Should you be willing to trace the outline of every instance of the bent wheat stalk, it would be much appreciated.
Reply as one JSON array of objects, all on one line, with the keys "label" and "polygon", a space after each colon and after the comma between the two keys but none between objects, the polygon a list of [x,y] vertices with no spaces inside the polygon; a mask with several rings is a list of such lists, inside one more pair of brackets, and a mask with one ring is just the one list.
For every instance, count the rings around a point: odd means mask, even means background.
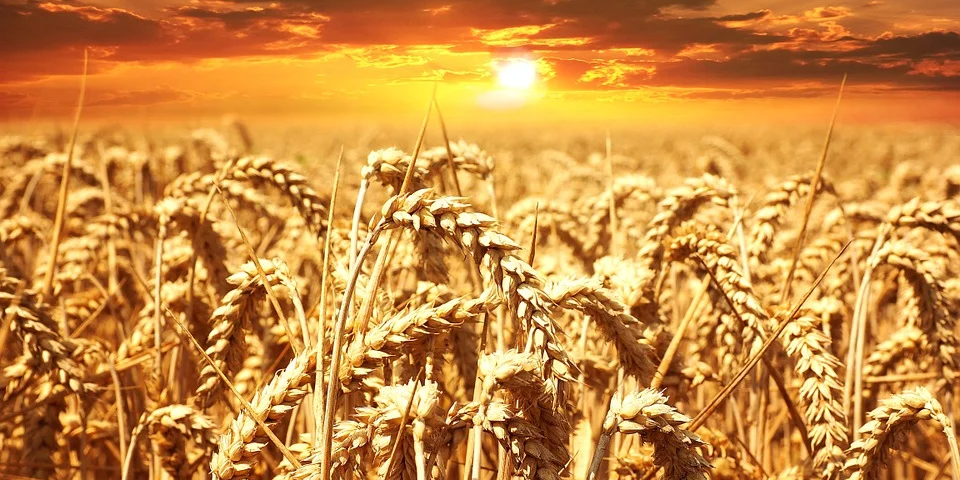
[{"label": "bent wheat stalk", "polygon": [[949,444],[952,458],[952,474],[954,480],[960,479],[960,452],[953,424],[938,401],[922,386],[882,400],[880,405],[868,414],[870,421],[863,425],[860,432],[867,436],[853,443],[847,453],[849,459],[844,467],[850,480],[876,478],[881,466],[885,464],[892,449],[899,448],[905,431],[921,420],[929,419],[939,424]]},{"label": "bent wheat stalk", "polygon": [[610,407],[603,425],[603,431],[593,458],[587,480],[594,480],[614,432],[629,434],[638,434],[644,442],[652,443],[654,447],[654,465],[664,468],[664,480],[706,480],[708,470],[713,467],[698,453],[697,448],[705,443],[695,434],[682,428],[690,419],[666,403],[667,399],[662,393],[649,389],[631,392],[622,397],[618,392],[611,400]]}]

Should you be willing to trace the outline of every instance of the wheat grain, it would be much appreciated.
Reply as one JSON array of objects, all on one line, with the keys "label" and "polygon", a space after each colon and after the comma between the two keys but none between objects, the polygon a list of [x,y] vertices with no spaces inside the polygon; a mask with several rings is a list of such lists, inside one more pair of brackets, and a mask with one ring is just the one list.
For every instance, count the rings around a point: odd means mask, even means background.
[{"label": "wheat grain", "polygon": [[957,467],[956,435],[951,422],[938,401],[922,386],[890,397],[881,401],[879,406],[868,414],[870,421],[863,425],[859,432],[867,436],[852,443],[848,454],[848,459],[844,467],[849,479],[856,480],[863,478],[875,478],[881,467],[888,462],[890,449],[900,448],[906,431],[921,420],[932,420],[940,426],[951,444],[954,468]]}]

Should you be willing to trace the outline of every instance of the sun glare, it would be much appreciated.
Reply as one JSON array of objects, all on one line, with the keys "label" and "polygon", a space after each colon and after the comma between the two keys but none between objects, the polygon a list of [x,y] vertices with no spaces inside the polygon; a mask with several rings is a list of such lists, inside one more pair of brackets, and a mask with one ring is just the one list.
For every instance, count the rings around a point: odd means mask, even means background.
[{"label": "sun glare", "polygon": [[536,64],[532,61],[520,58],[508,60],[497,69],[497,80],[499,85],[505,88],[511,89],[524,90],[530,89],[536,81],[537,73]]}]

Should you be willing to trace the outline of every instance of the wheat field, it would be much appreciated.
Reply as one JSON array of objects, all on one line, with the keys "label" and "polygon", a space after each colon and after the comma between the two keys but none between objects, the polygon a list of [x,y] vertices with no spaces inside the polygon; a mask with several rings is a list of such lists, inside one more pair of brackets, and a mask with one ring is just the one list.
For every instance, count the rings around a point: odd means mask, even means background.
[{"label": "wheat field", "polygon": [[257,129],[235,124],[153,137],[112,128],[71,135],[6,134],[0,138],[0,478],[113,479],[560,479],[954,478],[960,476],[957,442],[960,287],[960,137],[954,129],[853,130],[836,133],[825,157],[823,132],[714,134],[687,132],[580,136],[525,132],[448,141],[433,124],[426,140],[375,135],[331,142],[307,157],[280,142],[264,147]]}]

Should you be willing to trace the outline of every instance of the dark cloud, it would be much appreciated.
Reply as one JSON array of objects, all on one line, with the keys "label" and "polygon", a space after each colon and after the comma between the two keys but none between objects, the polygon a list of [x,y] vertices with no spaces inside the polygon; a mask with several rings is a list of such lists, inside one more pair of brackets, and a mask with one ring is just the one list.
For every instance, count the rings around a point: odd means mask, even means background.
[{"label": "dark cloud", "polygon": [[655,75],[648,84],[689,87],[709,86],[732,87],[743,85],[744,78],[770,86],[811,83],[836,85],[844,74],[848,75],[852,85],[894,85],[921,90],[960,90],[960,76],[925,75],[914,72],[912,65],[900,63],[873,63],[864,59],[825,59],[825,52],[806,52],[781,49],[777,50],[749,52],[723,61],[689,60],[659,64]]},{"label": "dark cloud", "polygon": [[159,21],[146,19],[119,9],[112,9],[66,3],[42,3],[33,1],[13,3],[0,0],[0,59],[0,64],[4,64],[4,68],[0,68],[0,83],[28,80],[48,75],[77,74],[82,71],[83,49],[88,48],[92,61],[89,70],[90,74],[100,73],[105,66],[96,62],[96,59],[110,56],[120,49],[134,49],[145,48],[166,43],[168,38]]},{"label": "dark cloud", "polygon": [[[457,18],[473,17],[476,28],[503,28],[507,25],[525,21],[541,24],[557,19],[582,18],[597,18],[603,21],[632,16],[650,16],[670,7],[678,7],[688,9],[701,9],[714,5],[716,0],[564,0],[554,1],[532,0],[383,0],[377,2],[348,0],[280,0],[271,4],[283,5],[293,10],[310,11],[332,16],[347,13],[361,13],[373,15],[403,15],[407,17],[415,16],[424,20],[436,15],[438,11]],[[266,2],[260,0],[228,0],[229,3],[262,5]]]},{"label": "dark cloud", "polygon": [[[800,49],[791,44],[763,50],[745,50],[713,60],[678,57],[668,61],[654,61],[650,59],[619,59],[611,61],[574,59],[551,57],[545,59],[553,66],[556,76],[548,81],[551,86],[566,89],[631,89],[649,87],[708,88],[705,92],[691,93],[687,98],[727,98],[732,90],[742,97],[780,96],[787,97],[812,96],[833,91],[844,74],[849,75],[851,84],[867,87],[877,92],[898,90],[927,91],[960,91],[960,69],[947,63],[957,59],[959,50],[950,46],[960,40],[960,35],[948,32],[933,32],[913,36],[887,37],[874,40],[854,38],[848,40],[849,49],[841,51]],[[763,89],[743,90],[744,85],[762,85]]]},{"label": "dark cloud", "polygon": [[164,33],[158,21],[145,19],[119,9],[108,9],[89,6],[76,6],[69,3],[42,3],[31,1],[23,4],[0,3],[0,42],[4,52],[21,54],[79,46],[147,45],[163,41]]},{"label": "dark cloud", "polygon": [[653,49],[669,55],[674,54],[691,45],[700,44],[718,44],[729,48],[738,49],[761,45],[767,45],[784,41],[788,38],[782,35],[755,31],[745,28],[724,26],[717,18],[671,18],[655,17],[634,23],[624,24],[615,31],[605,36],[599,43],[607,48],[624,47],[639,47]]},{"label": "dark cloud", "polygon": [[768,9],[742,14],[727,15],[719,17],[715,20],[722,22],[738,22],[756,20],[767,17],[773,13]]},{"label": "dark cloud", "polygon": [[234,30],[248,27],[255,22],[269,20],[274,20],[288,18],[292,13],[280,9],[274,8],[265,9],[263,8],[248,8],[240,10],[217,11],[217,10],[194,7],[181,7],[173,10],[174,15],[178,17],[211,20],[215,20],[220,22],[229,29]]},{"label": "dark cloud", "polygon": [[894,57],[912,60],[927,58],[933,56],[941,56],[954,59],[960,59],[960,33],[954,32],[935,31],[909,36],[892,36],[882,37],[862,48],[853,52],[855,55]]},{"label": "dark cloud", "polygon": [[[553,25],[531,40],[546,40],[571,37],[591,37],[597,40],[590,46],[598,48],[626,47],[656,44],[662,48],[679,49],[685,44],[712,41],[765,42],[763,36],[718,24],[722,19],[681,19],[661,16],[664,8],[673,7],[697,10],[713,5],[715,0],[646,0],[627,2],[620,0],[571,0],[548,2],[541,0],[463,0],[446,3],[432,0],[361,2],[338,0],[319,2],[303,0],[279,1],[279,7],[254,12],[247,9],[231,12],[218,12],[194,8],[183,10],[184,14],[200,18],[215,18],[222,22],[241,23],[282,10],[293,16],[311,13],[330,19],[323,27],[322,38],[327,42],[337,44],[398,44],[405,45],[431,43],[454,44],[464,48],[480,48],[470,29],[495,30],[532,25]],[[763,16],[762,11],[745,15],[751,19]],[[253,1],[234,0],[235,4],[261,4]],[[684,34],[694,37],[688,43],[681,39]],[[536,50],[545,50],[540,44]]]},{"label": "dark cloud", "polygon": [[0,0],[0,62],[12,67],[0,69],[0,82],[26,81],[50,75],[75,74],[80,73],[84,48],[88,49],[90,57],[90,74],[96,74],[124,62],[190,62],[210,58],[312,54],[328,51],[333,48],[319,37],[325,19],[309,14],[298,14],[276,9],[255,9],[221,12],[196,8],[174,9],[170,18],[147,19],[116,8],[105,8],[69,3],[44,3],[33,1],[16,4]]},{"label": "dark cloud", "polygon": [[[700,18],[670,18],[659,15],[662,8],[673,7],[696,9],[711,5],[714,0],[647,0],[626,4],[619,0],[543,2],[539,0],[460,1],[448,6],[431,1],[359,3],[337,0],[329,2],[287,1],[264,7],[261,2],[220,2],[210,5],[199,3],[167,9],[168,18],[147,19],[122,10],[79,5],[38,3],[0,4],[0,39],[12,47],[3,55],[41,53],[48,59],[79,59],[81,46],[102,47],[93,53],[94,60],[110,62],[192,61],[199,59],[243,56],[308,54],[331,50],[337,45],[406,45],[447,44],[459,51],[486,51],[492,48],[476,36],[475,31],[489,31],[531,25],[552,25],[541,33],[528,38],[530,44],[516,46],[538,51],[584,49],[554,40],[572,37],[592,37],[586,48],[656,48],[670,55],[693,43],[715,43],[737,45],[763,44],[782,40],[778,37],[722,25],[722,19]],[[42,68],[35,75],[73,73],[76,69]],[[754,19],[760,12],[744,15]]]}]

